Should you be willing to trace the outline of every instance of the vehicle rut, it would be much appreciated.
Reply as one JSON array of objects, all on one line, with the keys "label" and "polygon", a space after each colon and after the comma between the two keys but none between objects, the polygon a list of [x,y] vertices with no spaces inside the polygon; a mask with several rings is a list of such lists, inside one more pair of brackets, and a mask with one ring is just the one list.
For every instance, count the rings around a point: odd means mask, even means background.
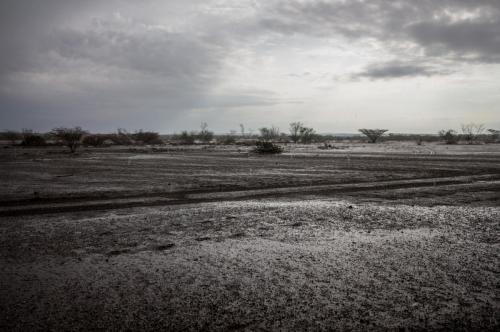
[{"label": "vehicle rut", "polygon": [[31,199],[0,202],[0,217],[45,214],[100,210],[122,209],[136,207],[161,206],[229,201],[275,197],[282,197],[313,194],[344,194],[358,192],[378,191],[382,190],[386,191],[427,187],[431,188],[456,186],[458,190],[472,188],[476,190],[487,190],[492,186],[500,185],[500,174],[487,174],[486,175],[447,177],[414,179],[351,183],[343,184],[332,184],[305,186],[295,186],[272,188],[265,188],[246,190],[220,191],[186,191],[151,193],[138,196],[129,195],[110,197],[80,197],[61,199],[54,198],[46,199]]}]

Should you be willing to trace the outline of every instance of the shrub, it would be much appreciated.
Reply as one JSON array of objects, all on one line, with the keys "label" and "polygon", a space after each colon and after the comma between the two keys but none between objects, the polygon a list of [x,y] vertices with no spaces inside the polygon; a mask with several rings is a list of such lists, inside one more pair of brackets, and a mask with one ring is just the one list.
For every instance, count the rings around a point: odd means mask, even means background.
[{"label": "shrub", "polygon": [[22,134],[16,131],[10,130],[3,132],[3,138],[9,141],[11,145],[16,145],[18,141],[22,139]]},{"label": "shrub", "polygon": [[220,144],[227,145],[232,145],[236,143],[236,140],[234,136],[230,135],[222,135],[224,136],[220,136],[217,140]]},{"label": "shrub", "polygon": [[203,122],[200,127],[201,127],[201,131],[197,134],[199,140],[205,143],[208,143],[213,139],[214,133],[210,131],[207,129],[208,127],[207,123]]},{"label": "shrub", "polygon": [[264,154],[278,154],[283,152],[283,148],[280,146],[271,142],[265,141],[258,141],[256,142],[256,146],[253,151],[259,153]]},{"label": "shrub", "polygon": [[119,128],[115,134],[112,134],[107,137],[109,139],[115,144],[118,145],[131,145],[134,143],[131,137],[131,133],[130,135],[125,129]]},{"label": "shrub", "polygon": [[165,143],[161,140],[159,133],[150,131],[145,131],[139,130],[141,131],[136,132],[133,134],[131,136],[134,141],[139,142],[143,144],[153,145],[157,144],[161,144]]},{"label": "shrub", "polygon": [[459,136],[454,130],[450,129],[448,130],[442,130],[438,133],[441,138],[443,139],[446,144],[457,144],[460,138]]},{"label": "shrub", "polygon": [[108,137],[107,135],[97,134],[92,134],[84,137],[82,143],[86,146],[100,147],[100,146],[104,145],[105,141],[109,138]]},{"label": "shrub", "polygon": [[500,136],[500,130],[490,129],[488,129],[488,133],[489,131],[491,135],[490,138],[491,142],[497,142]]},{"label": "shrub", "polygon": [[191,145],[194,144],[196,138],[196,134],[192,132],[190,133],[186,131],[184,131],[179,135],[174,135],[173,139],[179,144],[187,145]]},{"label": "shrub", "polygon": [[467,124],[462,124],[461,127],[463,135],[463,137],[468,144],[473,144],[478,138],[484,130],[485,129],[483,124],[480,124],[471,123]]},{"label": "shrub", "polygon": [[279,128],[272,126],[273,127],[269,128],[264,127],[259,129],[260,133],[260,136],[263,141],[270,141],[275,140],[280,138],[280,133]]},{"label": "shrub", "polygon": [[41,135],[37,133],[35,133],[31,130],[26,130],[26,129],[22,131],[22,140],[21,145],[24,146],[45,146],[46,142],[45,138]]}]

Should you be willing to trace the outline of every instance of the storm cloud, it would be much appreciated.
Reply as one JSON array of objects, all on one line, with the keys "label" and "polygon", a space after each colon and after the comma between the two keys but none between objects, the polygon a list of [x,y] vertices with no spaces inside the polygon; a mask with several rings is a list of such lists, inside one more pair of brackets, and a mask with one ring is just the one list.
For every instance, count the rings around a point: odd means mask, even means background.
[{"label": "storm cloud", "polygon": [[424,76],[428,77],[430,76],[447,74],[447,72],[443,72],[432,68],[427,66],[419,65],[408,63],[392,62],[387,63],[372,65],[368,66],[365,70],[359,73],[353,75],[353,79],[365,77],[373,79],[386,79],[407,77]]},{"label": "storm cloud", "polygon": [[[322,1],[314,0],[294,1],[240,1],[222,0],[181,2],[148,0],[140,2],[130,0],[90,1],[65,0],[15,1],[6,0],[0,3],[0,121],[6,129],[29,127],[44,130],[60,125],[80,125],[96,131],[106,131],[121,127],[134,129],[138,127],[170,132],[196,127],[202,121],[209,122],[216,131],[226,131],[244,122],[253,127],[274,124],[283,126],[292,121],[308,121],[303,108],[315,114],[310,124],[323,131],[355,129],[359,124],[357,115],[366,111],[359,101],[370,95],[370,84],[376,81],[387,81],[385,89],[393,89],[392,82],[411,84],[411,79],[424,79],[442,86],[448,96],[457,85],[449,85],[464,75],[485,82],[485,89],[470,95],[493,114],[497,99],[481,99],[481,94],[491,95],[500,58],[500,2],[493,0],[424,0]],[[346,120],[345,129],[333,128],[332,115],[323,110],[333,104]],[[378,118],[367,113],[365,119],[375,124]],[[448,114],[436,114],[436,118],[454,118]],[[455,99],[445,102],[456,108]],[[406,128],[403,122],[394,125]],[[462,119],[467,111],[463,105]]]}]

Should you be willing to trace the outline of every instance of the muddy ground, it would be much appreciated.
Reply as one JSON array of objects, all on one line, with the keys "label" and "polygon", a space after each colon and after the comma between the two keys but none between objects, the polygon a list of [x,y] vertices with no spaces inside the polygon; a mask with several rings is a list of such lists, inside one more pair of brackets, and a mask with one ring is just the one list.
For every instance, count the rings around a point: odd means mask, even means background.
[{"label": "muddy ground", "polygon": [[0,159],[0,330],[263,330],[375,330],[398,329],[421,330],[498,330],[500,323],[500,145],[450,147],[436,144],[424,146],[386,143],[374,145],[345,145],[333,150],[320,150],[315,147],[288,147],[282,156],[256,156],[243,147],[189,147],[85,149],[73,156],[59,149],[2,149]]}]

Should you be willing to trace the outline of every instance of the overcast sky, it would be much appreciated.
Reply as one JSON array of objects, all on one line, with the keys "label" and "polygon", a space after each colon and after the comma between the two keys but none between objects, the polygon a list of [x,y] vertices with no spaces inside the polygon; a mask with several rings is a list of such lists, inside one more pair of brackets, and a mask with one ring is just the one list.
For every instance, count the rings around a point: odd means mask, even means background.
[{"label": "overcast sky", "polygon": [[301,121],[321,132],[354,132],[363,127],[382,127],[394,132],[434,133],[443,128],[459,128],[461,123],[484,123],[486,127],[500,129],[500,0],[290,0],[286,1],[266,0],[141,1],[129,0],[0,0],[0,130],[28,128],[43,131],[59,126],[80,126],[95,133],[113,131],[119,127],[131,130],[146,129],[167,133],[198,129],[201,122],[207,122],[210,129],[220,132],[238,129],[241,122],[247,129],[275,125],[286,131],[290,122]]}]

